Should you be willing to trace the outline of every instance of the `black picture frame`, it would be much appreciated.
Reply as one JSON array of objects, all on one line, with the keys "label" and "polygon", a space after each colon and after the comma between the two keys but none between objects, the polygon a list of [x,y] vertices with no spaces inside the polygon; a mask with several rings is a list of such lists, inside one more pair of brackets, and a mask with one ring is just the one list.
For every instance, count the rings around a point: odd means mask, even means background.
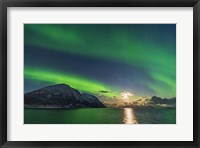
[{"label": "black picture frame", "polygon": [[[60,0],[1,0],[0,7],[1,13],[0,17],[1,23],[1,34],[0,43],[1,47],[0,54],[0,82],[1,80],[0,87],[0,146],[6,148],[14,147],[15,148],[28,147],[32,148],[33,147],[142,147],[140,148],[149,147],[162,147],[171,148],[180,147],[189,148],[200,147],[199,126],[200,104],[199,97],[199,77],[200,71],[199,64],[200,58],[199,54],[200,46],[200,4],[199,0],[123,0]],[[7,8],[10,7],[193,7],[193,97],[194,95],[193,104],[193,141],[127,141],[129,142],[121,141],[114,142],[112,141],[87,141],[83,142],[79,141],[64,141],[60,142],[56,141],[7,141]]]}]

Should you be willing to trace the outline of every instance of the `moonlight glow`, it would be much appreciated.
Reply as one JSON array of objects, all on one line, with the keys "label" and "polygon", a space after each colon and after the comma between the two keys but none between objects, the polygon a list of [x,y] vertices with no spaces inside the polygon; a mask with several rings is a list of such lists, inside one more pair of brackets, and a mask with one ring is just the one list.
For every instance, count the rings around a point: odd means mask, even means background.
[{"label": "moonlight glow", "polygon": [[130,100],[129,99],[129,97],[133,96],[133,94],[129,92],[123,91],[125,92],[121,92],[120,95],[121,95],[123,100],[126,101]]}]

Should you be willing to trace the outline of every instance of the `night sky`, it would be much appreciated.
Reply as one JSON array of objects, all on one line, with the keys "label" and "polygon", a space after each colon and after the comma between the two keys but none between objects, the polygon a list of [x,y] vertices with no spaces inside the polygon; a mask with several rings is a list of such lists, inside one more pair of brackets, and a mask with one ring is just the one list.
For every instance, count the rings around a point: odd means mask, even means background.
[{"label": "night sky", "polygon": [[127,91],[133,93],[133,98],[157,96],[170,98],[176,96],[176,24],[90,24],[24,24],[24,89],[26,93],[49,85],[65,83],[80,91],[98,95],[103,95],[112,98],[119,95],[122,91]]}]

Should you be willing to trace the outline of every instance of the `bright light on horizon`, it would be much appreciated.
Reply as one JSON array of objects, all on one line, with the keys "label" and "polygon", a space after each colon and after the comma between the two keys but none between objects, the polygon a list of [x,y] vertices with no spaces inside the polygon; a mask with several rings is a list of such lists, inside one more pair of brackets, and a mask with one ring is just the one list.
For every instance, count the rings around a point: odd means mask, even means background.
[{"label": "bright light on horizon", "polygon": [[133,96],[133,94],[129,92],[125,91],[124,91],[119,94],[122,96],[123,100],[128,101],[130,96]]}]

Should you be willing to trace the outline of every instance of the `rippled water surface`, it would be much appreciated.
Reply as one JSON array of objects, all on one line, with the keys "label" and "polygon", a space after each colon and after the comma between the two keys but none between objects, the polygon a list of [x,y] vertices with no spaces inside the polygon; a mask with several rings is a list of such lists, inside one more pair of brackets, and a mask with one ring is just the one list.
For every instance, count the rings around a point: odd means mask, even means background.
[{"label": "rippled water surface", "polygon": [[122,108],[88,108],[86,109],[72,109],[68,110],[64,109],[25,109],[24,112],[24,123],[27,124],[175,124],[176,122],[176,109],[167,108],[163,109],[144,109]]}]

